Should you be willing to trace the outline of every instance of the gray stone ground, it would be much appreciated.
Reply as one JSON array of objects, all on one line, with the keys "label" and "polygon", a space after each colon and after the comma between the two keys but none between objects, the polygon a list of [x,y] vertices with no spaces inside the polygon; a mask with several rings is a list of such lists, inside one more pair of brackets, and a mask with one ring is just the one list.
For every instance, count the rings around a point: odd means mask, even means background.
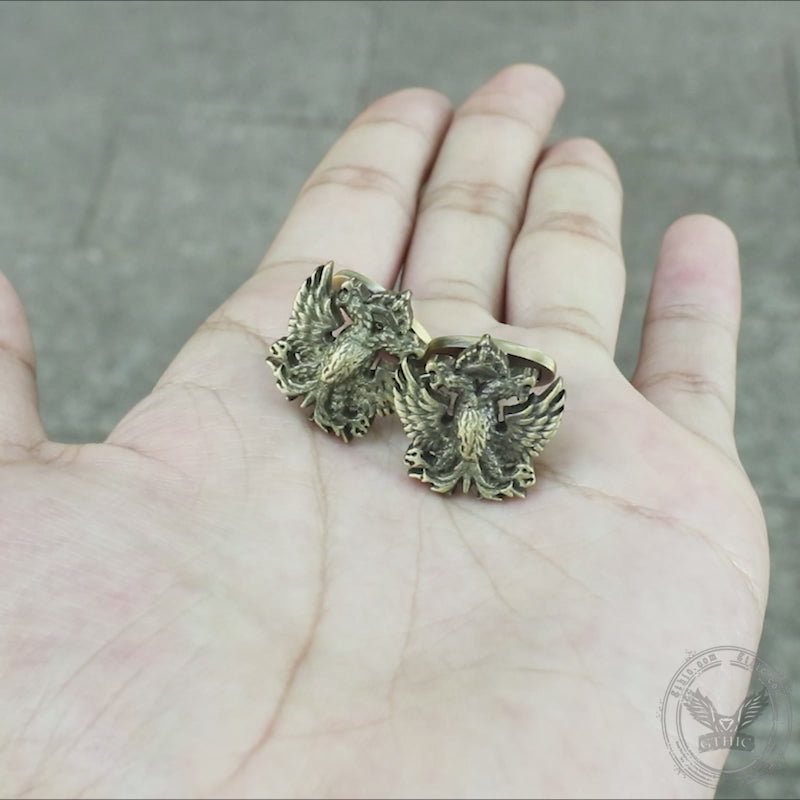
[{"label": "gray stone ground", "polygon": [[[765,504],[774,561],[770,603],[760,654],[795,683],[800,675],[800,617],[796,610],[800,556],[796,543],[800,493],[798,448],[800,365],[797,355],[800,267],[800,4],[787,2],[469,3],[6,3],[0,3],[0,262],[27,304],[39,353],[43,415],[52,437],[68,441],[101,440],[136,399],[146,393],[187,335],[253,270],[308,172],[354,113],[367,101],[404,85],[431,85],[458,101],[500,67],[515,61],[534,61],[552,68],[565,82],[568,98],[555,135],[590,135],[600,140],[618,161],[627,192],[624,235],[630,279],[617,359],[628,375],[633,367],[646,292],[662,231],[675,217],[692,211],[718,214],[738,232],[742,251],[744,298],[737,432],[743,459]],[[783,766],[751,785],[724,779],[718,797],[796,797],[800,791],[800,738],[795,734]]]}]

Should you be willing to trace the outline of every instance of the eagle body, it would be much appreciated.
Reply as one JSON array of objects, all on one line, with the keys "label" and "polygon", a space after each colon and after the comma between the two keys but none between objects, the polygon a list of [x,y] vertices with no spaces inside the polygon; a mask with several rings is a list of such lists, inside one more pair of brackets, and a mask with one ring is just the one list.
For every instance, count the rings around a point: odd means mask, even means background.
[{"label": "eagle body", "polygon": [[347,381],[369,369],[375,356],[372,348],[365,342],[365,338],[357,326],[351,326],[340,334],[334,341],[333,345],[324,352],[320,362],[319,377],[324,384],[331,385],[340,384]]},{"label": "eagle body", "polygon": [[473,396],[465,399],[456,409],[455,421],[460,457],[467,462],[478,462],[489,441],[493,415],[492,405]]}]

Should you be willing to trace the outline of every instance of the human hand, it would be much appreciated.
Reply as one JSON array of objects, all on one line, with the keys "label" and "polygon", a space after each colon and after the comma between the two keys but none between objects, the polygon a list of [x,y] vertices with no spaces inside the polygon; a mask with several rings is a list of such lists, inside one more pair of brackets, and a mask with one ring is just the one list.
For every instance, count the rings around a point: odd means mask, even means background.
[{"label": "human hand", "polygon": [[[761,508],[736,454],[732,428],[739,286],[735,239],[723,224],[709,217],[684,217],[666,233],[644,325],[640,360],[631,385],[613,363],[624,285],[620,237],[621,191],[613,161],[591,140],[568,140],[541,151],[563,95],[559,83],[543,69],[517,65],[500,72],[452,116],[445,98],[428,90],[411,89],[380,99],[355,120],[312,175],[257,273],[196,331],[149,396],[128,413],[104,444],[66,445],[48,441],[38,419],[31,341],[18,300],[8,285],[0,285],[0,564],[0,791],[12,796],[697,796],[704,789],[674,773],[656,715],[657,704],[685,651],[724,643],[757,648],[767,594],[768,556]],[[406,439],[396,418],[378,420],[365,438],[347,445],[319,430],[280,395],[264,359],[270,342],[284,334],[294,293],[316,266],[330,259],[389,287],[402,264],[417,316],[433,335],[487,333],[549,353],[564,379],[568,402],[560,430],[536,464],[538,482],[525,499],[493,503],[433,493],[404,474]]]}]

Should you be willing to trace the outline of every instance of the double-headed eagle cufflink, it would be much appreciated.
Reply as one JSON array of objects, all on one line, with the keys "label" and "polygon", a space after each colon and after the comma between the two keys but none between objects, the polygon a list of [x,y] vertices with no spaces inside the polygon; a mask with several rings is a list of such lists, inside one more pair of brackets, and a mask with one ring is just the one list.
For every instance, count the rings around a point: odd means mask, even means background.
[{"label": "double-headed eagle cufflink", "polygon": [[332,261],[319,267],[305,282],[296,296],[288,326],[289,333],[272,344],[267,359],[274,372],[278,387],[290,400],[302,396],[301,407],[312,407],[311,419],[325,431],[333,433],[346,441],[365,434],[376,416],[390,414],[394,411],[393,390],[394,376],[399,359],[411,354],[423,354],[429,335],[414,321],[409,292],[388,291],[358,273],[345,270],[334,274]]},{"label": "double-headed eagle cufflink", "polygon": [[[410,476],[429,484],[435,492],[450,493],[459,487],[466,493],[474,485],[480,498],[497,500],[514,496],[521,497],[536,480],[531,458],[541,453],[546,443],[556,432],[564,410],[565,394],[561,378],[555,379],[555,364],[547,356],[515,344],[493,339],[487,334],[481,337],[443,337],[431,341],[422,357],[406,356],[401,363],[395,379],[395,408],[411,443],[405,454]],[[541,382],[550,385],[538,394],[533,391]]]},{"label": "double-headed eagle cufflink", "polygon": [[488,336],[449,336],[432,339],[414,317],[410,291],[389,291],[359,273],[346,270],[334,273],[333,261],[317,268],[297,293],[289,321],[288,334],[272,343],[267,360],[273,369],[279,390],[291,400],[302,397],[301,406],[311,408],[310,418],[321,428],[347,441],[366,434],[375,417],[396,412],[411,442],[404,457],[410,475],[442,494],[475,490],[479,497],[496,500],[523,496],[536,479],[531,461],[557,431],[564,411],[565,392],[554,361],[538,351]]}]

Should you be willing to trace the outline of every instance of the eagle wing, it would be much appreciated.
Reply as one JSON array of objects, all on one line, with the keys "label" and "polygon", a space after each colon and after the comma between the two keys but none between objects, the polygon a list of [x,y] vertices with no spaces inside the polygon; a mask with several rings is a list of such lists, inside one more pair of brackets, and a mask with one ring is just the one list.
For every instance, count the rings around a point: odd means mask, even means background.
[{"label": "eagle wing", "polygon": [[332,261],[318,267],[305,281],[295,298],[288,326],[290,336],[302,338],[304,342],[327,342],[332,340],[332,332],[345,323],[341,310],[333,303],[333,293],[331,281],[334,263]]},{"label": "eagle wing", "polygon": [[751,724],[770,703],[769,696],[765,687],[762,687],[761,691],[755,694],[746,697],[739,709],[737,716],[739,720],[737,730],[740,730]]},{"label": "eagle wing", "polygon": [[395,377],[398,367],[397,359],[379,356],[374,369],[372,384],[368,386],[368,391],[365,390],[364,403],[374,407],[374,414],[382,416],[394,414],[395,408],[394,393]]},{"label": "eagle wing", "polygon": [[517,463],[527,463],[533,455],[539,455],[548,441],[557,431],[564,410],[565,396],[562,379],[558,378],[542,393],[538,395],[532,394],[522,403],[516,406],[506,407],[504,417],[505,425],[497,429],[494,435],[503,439],[502,449],[508,454],[508,460]]},{"label": "eagle wing", "polygon": [[320,266],[306,280],[296,296],[288,325],[288,334],[272,343],[266,360],[272,368],[279,388],[290,400],[299,395],[305,395],[304,404],[316,403],[319,366],[327,351],[334,343],[333,331],[342,326],[344,319],[342,312],[334,303],[331,282],[333,261]]},{"label": "eagle wing", "polygon": [[405,455],[405,462],[409,467],[409,475],[431,485],[434,492],[449,493],[463,479],[466,466],[460,457],[458,436],[455,420],[448,413],[448,403],[435,394],[427,384],[421,364],[406,357],[401,361],[396,373],[394,391],[395,409],[402,424],[411,441]]},{"label": "eagle wing", "polygon": [[441,423],[447,411],[447,404],[438,398],[425,384],[422,379],[422,368],[417,364],[412,364],[410,357],[402,358],[394,378],[394,398],[396,410],[406,432],[418,446],[423,446],[425,450],[437,451],[448,437],[445,433]]},{"label": "eagle wing", "polygon": [[716,720],[718,715],[714,706],[710,699],[702,694],[698,689],[686,693],[683,702],[690,715],[697,721],[713,731],[716,729]]}]

